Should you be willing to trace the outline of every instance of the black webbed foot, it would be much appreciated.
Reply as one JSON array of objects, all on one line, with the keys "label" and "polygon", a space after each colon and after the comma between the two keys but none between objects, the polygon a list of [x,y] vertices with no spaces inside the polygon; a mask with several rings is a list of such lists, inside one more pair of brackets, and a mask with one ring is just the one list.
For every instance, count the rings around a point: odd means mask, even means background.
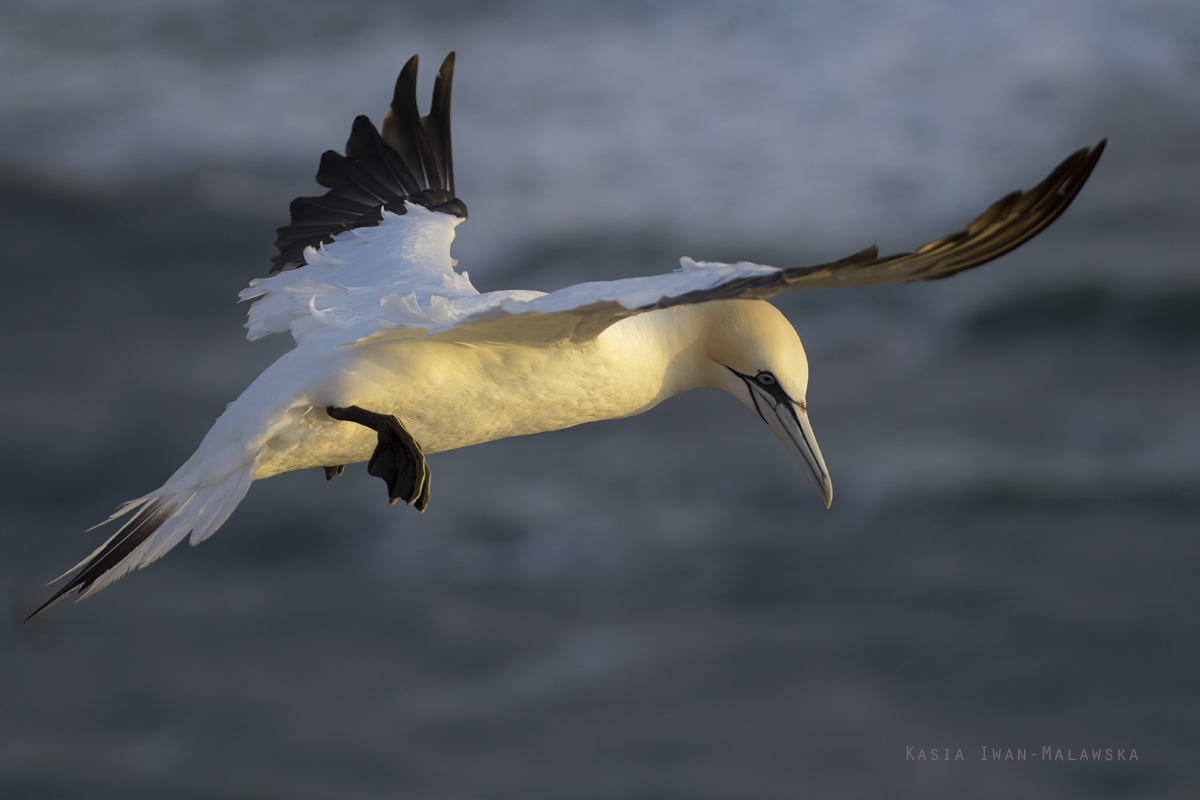
[{"label": "black webbed foot", "polygon": [[335,466],[327,466],[323,467],[326,477],[326,482],[330,481],[335,477],[343,473],[345,465],[337,465]]},{"label": "black webbed foot", "polygon": [[[378,444],[368,463],[368,473],[384,480],[388,487],[390,505],[401,499],[423,513],[429,501],[431,474],[420,446],[395,416],[374,413],[356,406],[343,407],[327,407],[326,411],[334,420],[354,422],[376,431],[378,435]],[[332,468],[326,466],[327,476]]]}]

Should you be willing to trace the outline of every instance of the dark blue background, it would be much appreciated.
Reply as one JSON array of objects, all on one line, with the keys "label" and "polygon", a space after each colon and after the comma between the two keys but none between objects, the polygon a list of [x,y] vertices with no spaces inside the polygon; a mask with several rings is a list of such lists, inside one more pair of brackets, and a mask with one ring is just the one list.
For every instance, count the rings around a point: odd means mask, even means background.
[{"label": "dark blue background", "polygon": [[[1197,791],[1200,417],[1200,282],[1196,269],[1200,12],[1189,2],[952,3],[914,2],[617,5],[318,3],[4,3],[0,44],[0,192],[4,271],[0,579],[13,619],[0,633],[0,794],[7,798],[396,798],[1186,797]],[[319,151],[341,147],[355,113],[381,119],[396,71],[413,51],[423,54],[422,94],[447,50],[459,50],[454,120],[458,190],[472,211],[454,251],[478,287],[552,289],[578,281],[670,271],[679,255],[788,265],[840,257],[878,240],[884,251],[908,249],[959,227],[1007,190],[1030,186],[1071,150],[1109,136],[1110,148],[1075,207],[1039,239],[998,263],[943,284],[780,297],[811,355],[809,409],[838,491],[827,513],[765,425],[727,396],[695,392],[639,417],[435,455],[433,500],[425,516],[386,505],[383,487],[358,465],[328,486],[319,470],[262,481],[212,541],[179,551],[78,606],[62,605],[25,627],[17,621],[48,594],[40,584],[87,554],[105,532],[80,533],[123,501],[158,486],[191,452],[215,416],[289,341],[244,342],[236,291],[264,272],[290,197],[310,193]],[[1138,762],[981,763],[980,748],[1137,748]],[[904,762],[905,746],[963,749],[965,762]]]}]

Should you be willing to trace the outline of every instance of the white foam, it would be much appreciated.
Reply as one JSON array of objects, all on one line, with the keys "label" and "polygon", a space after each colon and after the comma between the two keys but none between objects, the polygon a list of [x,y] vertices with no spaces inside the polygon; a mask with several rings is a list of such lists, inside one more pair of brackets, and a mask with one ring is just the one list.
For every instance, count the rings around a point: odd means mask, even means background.
[{"label": "white foam", "polygon": [[1034,183],[1070,150],[1108,135],[1115,138],[1086,203],[1127,207],[1177,203],[1181,171],[1199,169],[1166,144],[1197,129],[1200,87],[1192,72],[1200,5],[1184,0],[1147,4],[1141,0],[962,2],[943,0],[720,4],[625,12],[513,2],[489,11],[468,12],[452,27],[374,5],[360,14],[345,6],[335,35],[322,23],[328,7],[295,2],[283,21],[275,4],[151,2],[96,4],[68,1],[8,10],[0,36],[5,102],[0,104],[0,165],[101,181],[174,174],[207,166],[253,172],[271,164],[303,186],[325,148],[341,149],[354,116],[365,112],[380,122],[398,68],[413,50],[424,54],[420,96],[426,99],[436,64],[451,47],[459,51],[453,115],[459,190],[473,212],[457,251],[465,264],[476,263],[499,242],[518,243],[581,230],[655,230],[701,244],[728,240],[827,253],[881,241],[884,250],[908,248],[967,220],[1002,192]]}]

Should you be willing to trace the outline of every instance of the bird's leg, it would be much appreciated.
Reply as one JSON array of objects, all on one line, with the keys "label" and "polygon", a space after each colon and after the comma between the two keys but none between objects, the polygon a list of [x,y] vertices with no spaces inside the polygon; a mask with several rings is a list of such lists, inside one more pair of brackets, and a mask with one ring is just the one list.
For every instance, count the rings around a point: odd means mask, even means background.
[{"label": "bird's leg", "polygon": [[[356,406],[326,408],[328,415],[335,420],[354,422],[376,431],[378,435],[378,444],[368,463],[368,474],[384,479],[388,487],[390,505],[401,499],[423,513],[429,501],[431,476],[421,447],[395,416],[375,413]],[[332,468],[341,471],[340,467],[334,468],[326,467],[327,476]]]},{"label": "bird's leg", "polygon": [[325,471],[327,482],[332,480],[335,477],[343,473],[345,465],[336,465],[334,466],[328,466],[322,467]]}]

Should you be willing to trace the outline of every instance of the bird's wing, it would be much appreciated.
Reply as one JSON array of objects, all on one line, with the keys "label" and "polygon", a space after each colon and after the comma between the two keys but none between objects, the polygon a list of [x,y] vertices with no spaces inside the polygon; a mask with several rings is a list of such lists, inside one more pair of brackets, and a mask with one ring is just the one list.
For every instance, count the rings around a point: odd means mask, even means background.
[{"label": "bird's wing", "polygon": [[901,253],[880,258],[875,246],[835,262],[814,266],[782,269],[770,276],[749,276],[724,283],[715,287],[662,298],[655,304],[655,308],[732,298],[760,299],[793,289],[832,288],[940,280],[991,261],[1013,250],[1046,228],[1066,210],[1080,190],[1103,152],[1107,140],[1103,140],[1092,148],[1083,148],[1070,155],[1038,185],[1027,191],[1014,191],[994,203],[964,229],[924,245],[911,253]]},{"label": "bird's wing", "polygon": [[[993,260],[1021,245],[1053,222],[1069,206],[1094,168],[1106,144],[1102,140],[1096,147],[1077,150],[1032,190],[1013,192],[1000,199],[963,230],[920,247],[916,252],[879,257],[875,246],[835,262],[815,266],[778,268],[747,263],[725,264],[682,259],[678,272],[650,277],[581,284],[543,295],[528,293],[494,293],[455,301],[446,321],[428,327],[424,334],[438,339],[464,341],[546,342],[590,339],[624,317],[649,311],[725,299],[766,299],[784,291],[900,283],[942,279]],[[360,345],[405,334],[381,321],[377,330],[359,340]]]},{"label": "bird's wing", "polygon": [[444,61],[436,78],[429,116],[420,117],[416,101],[417,55],[412,56],[399,74],[389,112],[385,115],[382,136],[366,116],[356,117],[344,156],[331,150],[322,155],[316,180],[330,190],[321,197],[300,197],[291,202],[291,223],[278,229],[276,245],[280,252],[273,260],[272,275],[307,264],[305,249],[332,242],[337,234],[354,229],[380,225],[383,209],[404,215],[406,202],[465,219],[468,209],[455,197],[450,124],[450,105],[455,55],[452,51]]},{"label": "bird's wing", "polygon": [[[356,118],[343,156],[331,150],[323,153],[316,179],[329,190],[324,196],[295,198],[290,207],[291,223],[279,229],[270,277],[253,281],[240,295],[242,299],[261,298],[251,308],[247,325],[251,339],[291,329],[297,340],[339,330],[384,316],[397,325],[407,318],[419,323],[438,318],[436,303],[477,293],[465,275],[455,273],[449,251],[455,226],[468,216],[465,204],[455,196],[450,127],[450,99],[455,55],[451,53],[442,64],[435,82],[430,114],[421,118],[416,103],[417,56],[413,56],[400,73],[381,135],[366,116]],[[386,315],[388,302],[396,306],[397,314]]]}]

